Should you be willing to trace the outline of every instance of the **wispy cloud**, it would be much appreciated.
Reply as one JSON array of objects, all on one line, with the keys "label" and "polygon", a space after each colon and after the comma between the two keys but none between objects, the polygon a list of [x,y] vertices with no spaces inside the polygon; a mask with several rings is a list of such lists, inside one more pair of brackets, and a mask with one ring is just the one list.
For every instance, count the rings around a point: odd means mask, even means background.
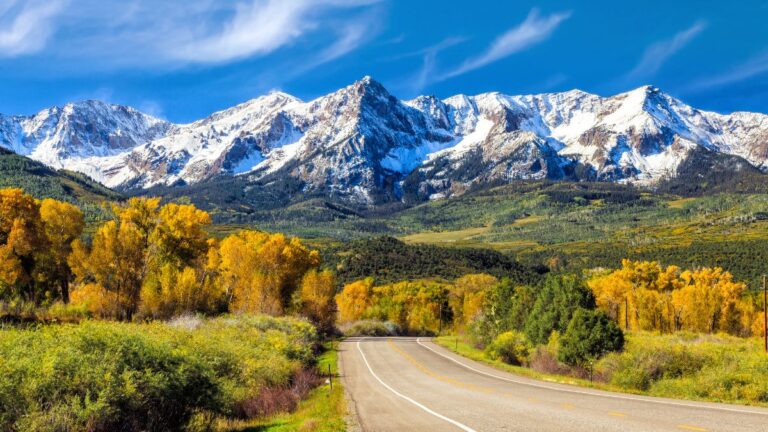
[{"label": "wispy cloud", "polygon": [[499,36],[481,55],[467,59],[463,63],[439,76],[438,81],[458,76],[485,66],[536,45],[548,39],[561,23],[571,16],[571,12],[561,12],[542,17],[537,9],[533,9],[522,23]]},{"label": "wispy cloud", "polygon": [[721,87],[746,80],[763,74],[768,73],[768,52],[764,52],[754,57],[750,60],[720,74],[707,77],[693,81],[684,91],[689,92],[693,92],[711,88]]},{"label": "wispy cloud", "polygon": [[[240,4],[236,6],[234,16],[220,28],[208,33],[203,33],[192,37],[178,46],[169,47],[169,54],[183,60],[204,63],[213,63],[234,60],[250,56],[268,54],[291,43],[308,32],[321,26],[314,13],[324,8],[355,5],[355,2],[314,2],[307,0],[266,0]],[[353,42],[346,33],[338,43],[344,46],[351,46]]]},{"label": "wispy cloud", "polygon": [[54,19],[62,12],[68,0],[5,0],[0,7],[0,57],[13,57],[37,52],[44,48],[47,42],[56,29]]},{"label": "wispy cloud", "polygon": [[[359,28],[360,17],[375,4],[384,0],[198,0],[181,5],[175,0],[78,0],[78,8],[65,8],[66,0],[0,0],[0,55],[37,52],[76,65],[88,60],[91,67],[106,67],[175,68],[190,65],[214,65],[267,56],[306,41],[316,48],[318,61],[329,61],[355,50],[366,38],[366,33]],[[57,31],[57,38],[50,38],[53,31]]]},{"label": "wispy cloud", "polygon": [[669,39],[657,42],[647,47],[638,63],[624,78],[625,81],[634,81],[640,79],[653,77],[661,68],[666,61],[683,48],[706,28],[707,24],[703,21],[698,21],[690,27],[679,32]]},{"label": "wispy cloud", "polygon": [[320,51],[310,63],[317,65],[323,64],[341,57],[355,50],[363,44],[368,38],[376,33],[376,21],[365,18],[361,18],[358,20],[341,25],[337,32],[337,39],[331,44]]},{"label": "wispy cloud", "polygon": [[412,92],[419,92],[428,84],[434,73],[436,66],[436,58],[438,53],[446,49],[464,42],[467,39],[457,36],[449,37],[434,45],[426,48],[414,54],[423,55],[422,66],[412,81]]}]

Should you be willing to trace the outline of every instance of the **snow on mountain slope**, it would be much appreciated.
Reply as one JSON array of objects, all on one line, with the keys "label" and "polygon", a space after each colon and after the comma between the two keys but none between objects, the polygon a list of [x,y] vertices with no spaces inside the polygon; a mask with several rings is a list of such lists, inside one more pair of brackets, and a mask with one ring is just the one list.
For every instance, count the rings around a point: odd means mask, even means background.
[{"label": "snow on mountain slope", "polygon": [[95,101],[85,101],[47,109],[32,116],[0,116],[0,145],[19,154],[31,157],[55,168],[67,167],[69,161],[92,157],[108,157],[119,154],[154,139],[164,136],[171,126],[166,122],[139,112],[132,108]]},{"label": "snow on mountain slope", "polygon": [[442,100],[428,95],[401,102],[376,81],[367,77],[337,91],[307,102],[283,93],[270,93],[190,124],[176,125],[143,114],[131,108],[90,101],[44,110],[33,116],[0,116],[0,146],[56,167],[84,172],[109,186],[127,188],[196,183],[224,175],[240,175],[267,185],[279,178],[298,178],[305,191],[328,194],[368,203],[402,199],[407,193],[424,199],[451,196],[477,184],[518,179],[565,178],[652,184],[673,175],[695,148],[737,156],[762,169],[768,169],[768,116],[754,113],[719,114],[697,110],[649,85],[607,98],[580,91],[517,96],[489,93],[474,96],[458,95]]}]

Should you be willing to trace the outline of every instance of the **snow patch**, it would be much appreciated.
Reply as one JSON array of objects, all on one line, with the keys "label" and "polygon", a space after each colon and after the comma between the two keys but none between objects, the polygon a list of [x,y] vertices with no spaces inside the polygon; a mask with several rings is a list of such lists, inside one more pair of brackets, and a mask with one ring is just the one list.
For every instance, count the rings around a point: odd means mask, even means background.
[{"label": "snow patch", "polygon": [[253,170],[258,164],[265,160],[261,153],[257,151],[252,151],[254,152],[239,161],[236,166],[232,169],[232,173],[236,175],[240,174],[244,174],[249,172]]}]

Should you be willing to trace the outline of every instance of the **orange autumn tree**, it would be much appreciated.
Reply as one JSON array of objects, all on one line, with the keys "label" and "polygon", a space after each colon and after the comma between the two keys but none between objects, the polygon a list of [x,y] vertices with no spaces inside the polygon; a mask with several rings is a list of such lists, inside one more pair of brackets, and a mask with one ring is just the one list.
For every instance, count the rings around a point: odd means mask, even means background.
[{"label": "orange autumn tree", "polygon": [[459,325],[464,325],[472,321],[482,310],[487,290],[499,283],[496,277],[486,274],[468,274],[455,280],[449,296],[449,304],[452,310],[454,324]]},{"label": "orange autumn tree", "polygon": [[720,268],[703,268],[695,271],[686,271],[682,273],[681,278],[686,284],[673,294],[673,301],[679,312],[679,329],[702,332],[711,332],[721,331],[733,334],[740,334],[746,332],[742,320],[742,314],[746,312],[742,299],[742,295],[746,289],[746,284],[733,281],[732,275]]},{"label": "orange autumn tree", "polygon": [[150,249],[149,264],[150,269],[142,283],[140,311],[143,316],[158,318],[164,318],[184,313],[205,313],[209,314],[223,311],[225,307],[223,294],[218,286],[211,281],[211,269],[207,268],[211,243],[204,228],[211,223],[210,214],[191,205],[178,205],[173,203],[162,206],[157,212],[157,220],[148,237],[148,245]]},{"label": "orange autumn tree", "polygon": [[40,214],[44,232],[48,245],[46,256],[49,267],[51,282],[59,286],[61,299],[65,303],[69,303],[69,286],[72,273],[67,260],[72,251],[72,243],[80,237],[85,226],[84,216],[79,208],[71,204],[51,199],[44,199],[40,205]]},{"label": "orange autumn tree", "polygon": [[231,310],[237,312],[265,313],[275,315],[282,314],[289,304],[294,292],[298,289],[302,278],[306,272],[319,266],[320,262],[319,253],[308,249],[296,238],[289,239],[281,234],[271,234],[257,231],[245,230],[229,236],[221,241],[217,251],[218,256],[208,258],[216,263],[217,282],[222,291],[229,300]]},{"label": "orange autumn tree", "polygon": [[185,312],[208,311],[200,304],[207,304],[207,294],[201,290],[202,284],[198,279],[202,274],[202,268],[207,260],[208,240],[203,227],[211,222],[207,213],[189,205],[168,204],[161,207],[159,198],[133,198],[123,205],[113,205],[114,219],[105,223],[97,229],[90,247],[79,241],[74,242],[68,261],[79,285],[87,286],[95,297],[100,289],[112,294],[97,294],[101,298],[112,298],[115,303],[113,309],[117,318],[130,320],[140,309],[145,316],[162,317]]},{"label": "orange autumn tree", "polygon": [[41,285],[36,282],[44,282],[48,276],[40,265],[43,255],[48,248],[47,241],[43,232],[43,223],[40,216],[40,205],[32,196],[26,194],[20,189],[0,189],[0,294],[5,298],[22,298],[29,301],[40,301],[42,296]]},{"label": "orange autumn tree", "polygon": [[116,318],[130,320],[138,310],[142,285],[151,268],[152,261],[154,257],[153,249],[149,247],[149,237],[159,221],[158,210],[160,200],[156,198],[132,198],[122,205],[114,204],[112,208],[115,217],[99,227],[94,235],[90,247],[78,240],[73,243],[72,252],[68,258],[68,262],[75,276],[76,283],[81,286],[87,286],[95,292],[102,290],[111,294],[102,293],[101,297],[114,299],[113,309]]},{"label": "orange autumn tree", "polygon": [[374,278],[366,278],[366,279],[355,281],[344,286],[342,290],[335,298],[338,310],[338,317],[340,322],[348,323],[361,319],[371,305],[372,299],[372,291],[374,283]]},{"label": "orange autumn tree", "polygon": [[621,269],[594,276],[587,283],[595,296],[597,304],[603,310],[623,328],[667,332],[682,330],[709,332],[723,331],[733,334],[746,334],[750,332],[752,308],[741,298],[747,285],[733,281],[732,275],[720,268],[703,268],[693,271],[682,271],[676,266],[663,267],[657,262],[623,260]]},{"label": "orange autumn tree", "polygon": [[70,255],[68,261],[79,285],[87,286],[92,285],[91,289],[108,291],[111,295],[103,294],[102,297],[111,297],[115,303],[112,307],[116,318],[130,320],[138,308],[142,283],[147,270],[146,248],[144,231],[133,223],[120,220],[107,222],[97,229],[90,248],[77,240],[73,245],[73,251]]},{"label": "orange autumn tree", "polygon": [[318,329],[320,333],[327,334],[333,331],[335,321],[336,309],[334,300],[334,296],[336,288],[336,279],[334,273],[328,270],[318,271],[312,268],[304,275],[299,292],[300,309],[302,314],[310,320]]}]

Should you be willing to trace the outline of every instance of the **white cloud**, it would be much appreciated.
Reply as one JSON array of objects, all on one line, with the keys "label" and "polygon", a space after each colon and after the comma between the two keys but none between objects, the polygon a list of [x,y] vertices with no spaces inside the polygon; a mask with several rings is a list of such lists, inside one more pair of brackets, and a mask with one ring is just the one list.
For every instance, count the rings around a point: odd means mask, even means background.
[{"label": "white cloud", "polygon": [[267,54],[290,43],[318,25],[307,17],[313,6],[310,2],[303,0],[282,1],[278,0],[268,0],[264,1],[254,1],[249,4],[238,4],[233,17],[219,29],[184,42],[179,46],[169,46],[169,54],[174,57],[192,62],[213,63],[238,59],[255,55]]},{"label": "white cloud", "polygon": [[657,42],[647,47],[637,65],[625,76],[625,80],[630,81],[651,77],[656,74],[667,60],[685,46],[706,28],[706,23],[703,21],[699,21],[690,27],[677,33],[670,39]]},{"label": "white cloud", "polygon": [[[77,0],[77,8],[64,8],[65,0],[0,0],[0,50],[0,56],[15,52],[37,52],[62,61],[60,66],[76,70],[87,60],[89,67],[116,68],[128,67],[151,68],[173,68],[191,65],[213,65],[266,56],[308,40],[313,41],[312,46],[329,61],[353,50],[365,39],[364,30],[359,27],[360,17],[382,0],[198,0],[183,3],[175,0]],[[56,38],[50,37],[55,29]]]},{"label": "white cloud", "polygon": [[0,57],[13,57],[37,52],[43,49],[49,39],[56,29],[56,24],[54,20],[66,6],[67,0],[5,0],[0,7]]},{"label": "white cloud", "polygon": [[703,78],[695,81],[684,90],[687,91],[696,91],[705,89],[725,86],[730,84],[747,80],[756,76],[768,73],[768,52],[765,52],[723,73],[716,75]]},{"label": "white cloud", "polygon": [[462,64],[438,77],[442,80],[461,75],[480,68],[540,43],[547,39],[558,28],[560,24],[571,16],[571,12],[562,12],[543,17],[539,15],[538,10],[532,9],[525,21],[501,35],[481,55],[467,59]]},{"label": "white cloud", "polygon": [[193,63],[218,63],[265,55],[288,46],[297,40],[313,32],[317,33],[321,31],[337,34],[337,39],[321,51],[315,61],[322,63],[335,59],[355,49],[365,37],[366,31],[357,15],[340,24],[338,19],[328,19],[328,13],[346,9],[353,9],[371,5],[379,0],[252,0],[237,4],[230,19],[218,26],[212,25],[203,32],[196,33],[184,32],[177,34],[165,48],[165,54],[172,58]]}]

